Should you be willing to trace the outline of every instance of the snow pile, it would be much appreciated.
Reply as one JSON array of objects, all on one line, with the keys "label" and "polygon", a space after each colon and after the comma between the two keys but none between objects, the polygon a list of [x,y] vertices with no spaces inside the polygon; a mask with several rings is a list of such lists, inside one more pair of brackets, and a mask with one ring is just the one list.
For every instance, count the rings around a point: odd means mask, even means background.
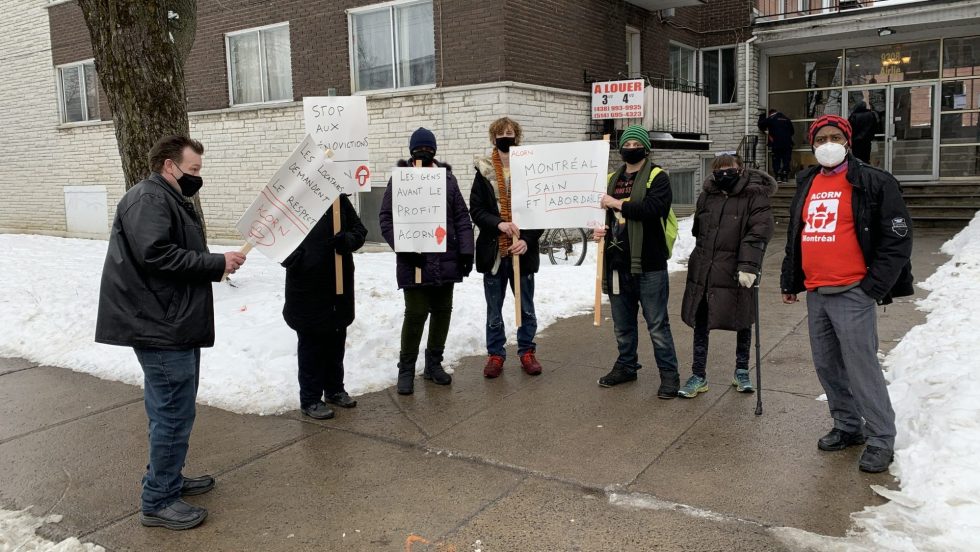
[{"label": "snow pile", "polygon": [[29,514],[27,510],[19,511],[13,511],[0,509],[0,551],[33,552],[104,552],[105,548],[89,543],[82,544],[77,538],[70,538],[58,543],[42,539],[35,534],[36,529],[47,523],[57,523],[61,521],[61,516],[53,515],[41,518]]},{"label": "snow pile", "polygon": [[980,304],[980,218],[978,214],[969,226],[943,246],[942,251],[953,257],[920,286],[931,293],[917,304],[928,313],[926,324],[912,328],[886,358],[887,376],[897,424],[896,459],[890,471],[901,480],[901,491],[876,490],[892,502],[852,514],[857,529],[843,539],[821,537],[795,530],[778,529],[787,542],[809,550],[836,551],[966,552],[980,550],[980,342],[977,338],[980,319],[975,306]]},{"label": "snow pile", "polygon": [[[28,235],[0,235],[0,281],[5,282],[0,304],[0,356],[15,356],[135,385],[142,385],[142,372],[131,349],[93,343],[100,278],[107,242]],[[199,402],[240,413],[272,414],[298,408],[295,333],[284,324],[281,314],[284,297],[284,269],[255,251],[241,270],[232,277],[233,285],[215,284],[216,347],[203,350]],[[380,390],[395,383],[404,303],[395,281],[395,257],[393,253],[365,253],[356,255],[356,320],[348,330],[345,384],[352,395]],[[539,334],[558,319],[591,311],[594,297],[595,267],[595,244],[590,244],[590,254],[584,266],[552,266],[545,256],[536,279],[535,302]],[[465,356],[485,354],[485,303],[481,276],[475,272],[455,289],[454,312],[445,358],[448,365]],[[680,235],[674,249],[674,259],[686,260],[693,246],[690,219],[681,220]],[[509,343],[516,343],[512,299],[508,297],[504,310]],[[684,269],[672,260],[671,271]],[[213,247],[217,253],[233,248]],[[601,338],[612,338],[605,331]]]}]

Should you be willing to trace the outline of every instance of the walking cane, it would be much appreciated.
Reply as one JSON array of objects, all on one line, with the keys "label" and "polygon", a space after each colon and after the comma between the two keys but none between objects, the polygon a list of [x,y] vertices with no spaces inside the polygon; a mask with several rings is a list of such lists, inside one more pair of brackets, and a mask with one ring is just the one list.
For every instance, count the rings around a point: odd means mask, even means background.
[{"label": "walking cane", "polygon": [[760,319],[760,314],[759,281],[761,278],[761,266],[760,268],[760,274],[754,286],[755,314],[755,342],[756,360],[757,402],[755,411],[755,415],[761,416],[763,412],[762,399],[761,366]]}]

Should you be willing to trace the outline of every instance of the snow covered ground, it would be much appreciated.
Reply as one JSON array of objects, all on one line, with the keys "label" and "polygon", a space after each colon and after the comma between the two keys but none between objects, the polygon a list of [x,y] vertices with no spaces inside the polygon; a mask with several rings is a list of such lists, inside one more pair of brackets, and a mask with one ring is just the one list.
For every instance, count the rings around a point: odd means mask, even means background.
[{"label": "snow covered ground", "polygon": [[0,509],[0,551],[27,552],[104,552],[104,548],[90,543],[81,543],[77,538],[70,538],[57,543],[41,538],[35,534],[36,529],[47,523],[56,523],[61,521],[61,515],[52,515],[41,518],[33,515],[26,511],[13,511]]},{"label": "snow covered ground", "polygon": [[885,359],[886,375],[897,421],[896,460],[890,472],[901,480],[901,491],[876,490],[891,501],[851,515],[856,529],[845,538],[827,538],[792,529],[776,530],[784,541],[802,549],[826,552],[869,552],[886,550],[896,552],[971,552],[980,550],[980,345],[977,307],[980,303],[980,214],[968,226],[941,248],[951,259],[919,286],[931,293],[917,305],[928,314],[926,323],[911,329]]},{"label": "snow covered ground", "polygon": [[[0,356],[22,357],[39,363],[72,369],[107,379],[142,385],[142,372],[131,349],[97,344],[93,341],[100,278],[107,242],[28,235],[0,235],[0,281],[5,282],[0,304]],[[298,408],[295,333],[286,326],[281,316],[285,270],[255,251],[233,279],[234,285],[215,284],[216,347],[203,350],[199,402],[240,413],[274,414]],[[364,253],[356,255],[356,319],[348,332],[345,384],[353,396],[382,389],[395,383],[404,300],[395,283],[395,257],[393,253]],[[582,266],[554,266],[543,256],[541,272],[536,276],[535,304],[540,333],[558,319],[591,311],[594,298],[595,244],[590,244],[590,255]],[[485,354],[485,305],[481,276],[475,272],[455,290],[453,319],[445,357],[449,365],[466,355]],[[691,218],[682,221],[673,259],[686,261],[694,244],[690,236]],[[516,330],[513,326],[513,304],[509,296],[504,309],[510,344],[516,342]],[[671,261],[670,270],[683,270],[683,266]],[[213,247],[216,252],[232,248]]]}]

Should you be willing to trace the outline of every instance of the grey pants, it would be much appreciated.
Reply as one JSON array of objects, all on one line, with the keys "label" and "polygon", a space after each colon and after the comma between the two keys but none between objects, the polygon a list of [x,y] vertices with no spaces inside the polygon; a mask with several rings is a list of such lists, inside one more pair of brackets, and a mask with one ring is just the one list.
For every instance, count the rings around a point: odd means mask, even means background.
[{"label": "grey pants", "polygon": [[[836,428],[853,433],[864,431],[868,444],[893,450],[896,431],[894,414],[877,354],[878,347],[876,302],[858,287],[837,295],[824,295],[814,292],[807,293],[808,324],[813,361],[819,381],[827,395],[829,408]],[[862,429],[862,417],[866,424]]]}]

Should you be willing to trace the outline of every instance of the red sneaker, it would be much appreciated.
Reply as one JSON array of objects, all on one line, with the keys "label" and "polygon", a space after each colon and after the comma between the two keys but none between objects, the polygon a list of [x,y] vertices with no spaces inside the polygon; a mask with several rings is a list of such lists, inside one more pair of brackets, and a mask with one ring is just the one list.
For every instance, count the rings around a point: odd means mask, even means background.
[{"label": "red sneaker", "polygon": [[533,376],[540,375],[542,371],[542,367],[535,357],[535,351],[531,350],[521,355],[521,364],[524,371],[529,375]]},{"label": "red sneaker", "polygon": [[503,370],[504,357],[497,355],[489,355],[483,373],[486,378],[496,378],[500,376]]}]

